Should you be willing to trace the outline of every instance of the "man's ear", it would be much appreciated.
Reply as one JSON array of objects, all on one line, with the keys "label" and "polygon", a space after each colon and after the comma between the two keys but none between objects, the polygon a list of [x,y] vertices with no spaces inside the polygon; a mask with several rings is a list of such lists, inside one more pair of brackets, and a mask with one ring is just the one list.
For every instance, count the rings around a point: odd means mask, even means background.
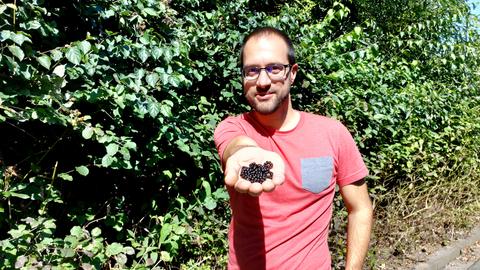
[{"label": "man's ear", "polygon": [[293,83],[296,77],[298,69],[299,68],[297,63],[296,63],[292,65],[291,68],[289,79],[290,79],[290,84],[294,84]]}]

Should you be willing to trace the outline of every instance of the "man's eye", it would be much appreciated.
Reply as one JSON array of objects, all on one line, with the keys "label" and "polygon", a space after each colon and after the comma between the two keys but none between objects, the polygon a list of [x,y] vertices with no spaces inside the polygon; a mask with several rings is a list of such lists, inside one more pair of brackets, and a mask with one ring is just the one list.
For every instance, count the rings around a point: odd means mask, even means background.
[{"label": "man's eye", "polygon": [[272,66],[268,66],[267,69],[269,71],[272,73],[276,74],[282,71],[283,70],[283,66],[281,65],[270,65]]},{"label": "man's eye", "polygon": [[257,74],[259,69],[255,67],[249,67],[251,68],[246,68],[245,70],[245,74],[249,75],[253,75]]}]

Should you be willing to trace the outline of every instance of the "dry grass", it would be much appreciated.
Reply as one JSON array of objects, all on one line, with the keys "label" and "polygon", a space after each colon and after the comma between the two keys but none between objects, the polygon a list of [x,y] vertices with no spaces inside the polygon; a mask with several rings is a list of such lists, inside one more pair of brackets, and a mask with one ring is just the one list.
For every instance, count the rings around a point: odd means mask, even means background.
[{"label": "dry grass", "polygon": [[451,241],[465,237],[469,230],[480,222],[480,177],[476,175],[466,174],[454,181],[440,181],[419,187],[415,187],[411,185],[400,188],[388,198],[389,202],[386,206],[376,210],[376,219],[372,244],[372,248],[375,254],[374,269],[411,269],[413,265],[426,260],[427,256],[441,247],[448,245]]}]

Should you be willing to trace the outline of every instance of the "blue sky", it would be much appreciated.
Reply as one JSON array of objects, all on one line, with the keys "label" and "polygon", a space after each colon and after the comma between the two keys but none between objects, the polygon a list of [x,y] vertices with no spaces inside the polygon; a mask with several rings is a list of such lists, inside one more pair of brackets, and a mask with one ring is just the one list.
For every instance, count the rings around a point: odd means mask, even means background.
[{"label": "blue sky", "polygon": [[476,1],[470,0],[469,2],[475,5],[474,9],[473,10],[473,14],[480,15],[480,1]]}]

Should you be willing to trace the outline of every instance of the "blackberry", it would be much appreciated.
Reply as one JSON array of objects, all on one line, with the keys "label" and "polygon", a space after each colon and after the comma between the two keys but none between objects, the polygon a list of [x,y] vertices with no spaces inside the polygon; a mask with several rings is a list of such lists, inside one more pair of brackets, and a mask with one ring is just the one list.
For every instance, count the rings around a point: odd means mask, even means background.
[{"label": "blackberry", "polygon": [[253,183],[257,182],[258,183],[263,183],[267,178],[271,179],[273,178],[273,174],[274,173],[269,170],[273,168],[273,164],[271,161],[267,161],[262,165],[263,164],[258,164],[254,162],[250,163],[248,167],[246,166],[242,166],[240,173],[240,177],[249,181]]},{"label": "blackberry", "polygon": [[269,170],[273,168],[273,163],[270,161],[266,161],[263,165],[263,167],[268,169]]}]

